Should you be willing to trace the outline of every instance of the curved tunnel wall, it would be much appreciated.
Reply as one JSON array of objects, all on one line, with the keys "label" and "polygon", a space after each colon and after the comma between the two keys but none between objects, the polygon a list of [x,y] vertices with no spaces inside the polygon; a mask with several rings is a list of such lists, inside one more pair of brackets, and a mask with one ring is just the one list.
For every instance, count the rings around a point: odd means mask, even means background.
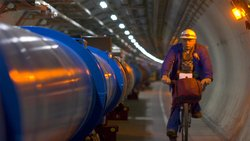
[{"label": "curved tunnel wall", "polygon": [[206,117],[215,128],[228,140],[241,140],[243,141],[250,140],[248,133],[250,129],[249,126],[250,119],[249,115],[250,101],[249,87],[250,81],[249,71],[250,65],[249,59],[250,49],[250,33],[245,28],[245,23],[234,20],[231,13],[231,4],[227,1],[215,1],[207,10],[198,21],[194,27],[197,32],[200,43],[207,45],[210,53],[213,64],[214,76],[214,82],[203,95],[203,100],[202,104]]}]

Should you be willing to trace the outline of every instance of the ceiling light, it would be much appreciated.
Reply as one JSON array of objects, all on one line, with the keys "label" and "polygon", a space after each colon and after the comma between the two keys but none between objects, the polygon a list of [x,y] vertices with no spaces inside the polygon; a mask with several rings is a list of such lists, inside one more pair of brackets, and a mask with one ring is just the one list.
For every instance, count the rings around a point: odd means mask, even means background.
[{"label": "ceiling light", "polygon": [[102,21],[98,20],[97,20],[99,24],[103,26],[104,24]]},{"label": "ceiling light", "polygon": [[140,44],[137,42],[135,42],[134,45],[137,46]]},{"label": "ceiling light", "polygon": [[108,28],[109,32],[113,33],[113,30],[110,28]]},{"label": "ceiling light", "polygon": [[131,42],[134,43],[137,41],[135,39],[131,39]]},{"label": "ceiling light", "polygon": [[141,46],[139,44],[135,44],[136,48],[139,48]]},{"label": "ceiling light", "polygon": [[85,12],[90,15],[91,15],[91,12],[86,8],[84,8]]},{"label": "ceiling light", "polygon": [[120,25],[119,23],[119,28],[124,29],[125,27],[125,25],[121,23]]},{"label": "ceiling light", "polygon": [[107,3],[103,1],[102,2],[101,0],[100,5],[103,9],[107,8]]},{"label": "ceiling light", "polygon": [[124,32],[125,35],[129,35],[131,33],[127,30],[125,31]]},{"label": "ceiling light", "polygon": [[127,37],[131,40],[135,38],[131,35],[130,35]]},{"label": "ceiling light", "polygon": [[117,20],[118,19],[116,15],[112,14],[110,17],[113,21]]}]

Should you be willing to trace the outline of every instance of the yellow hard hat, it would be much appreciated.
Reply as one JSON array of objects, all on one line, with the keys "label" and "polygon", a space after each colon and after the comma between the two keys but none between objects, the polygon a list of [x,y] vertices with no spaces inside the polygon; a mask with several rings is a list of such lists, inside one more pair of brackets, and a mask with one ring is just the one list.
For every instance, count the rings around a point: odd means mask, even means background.
[{"label": "yellow hard hat", "polygon": [[180,38],[183,39],[197,39],[196,33],[192,30],[191,29],[187,29],[185,30],[184,30],[181,34]]}]

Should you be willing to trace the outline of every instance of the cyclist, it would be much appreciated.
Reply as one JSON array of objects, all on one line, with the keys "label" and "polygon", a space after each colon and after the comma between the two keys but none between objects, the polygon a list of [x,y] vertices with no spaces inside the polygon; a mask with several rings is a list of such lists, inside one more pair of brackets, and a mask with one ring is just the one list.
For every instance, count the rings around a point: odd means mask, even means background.
[{"label": "cyclist", "polygon": [[[170,89],[174,87],[171,84],[171,80],[177,80],[184,74],[190,77],[195,78],[201,81],[201,84],[203,88],[207,85],[210,84],[213,79],[213,75],[212,66],[208,52],[206,48],[196,42],[197,38],[196,33],[191,29],[186,29],[181,33],[180,38],[181,42],[176,44],[171,47],[164,59],[161,70],[162,74],[162,78],[161,79],[163,83],[170,85]],[[167,135],[171,140],[177,138],[177,132],[180,121],[180,116],[179,118],[180,110],[180,105],[176,104],[175,98],[172,102],[171,114],[167,126]],[[199,103],[195,103],[197,104],[192,104],[191,109],[193,119],[194,118],[202,118],[201,109]],[[172,90],[172,96],[176,93]]]}]

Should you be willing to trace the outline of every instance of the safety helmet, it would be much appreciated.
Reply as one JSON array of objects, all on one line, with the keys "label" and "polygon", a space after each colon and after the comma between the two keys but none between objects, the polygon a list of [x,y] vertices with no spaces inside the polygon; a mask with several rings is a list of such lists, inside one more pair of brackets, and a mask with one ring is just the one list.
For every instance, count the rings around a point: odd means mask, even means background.
[{"label": "safety helmet", "polygon": [[191,29],[187,29],[185,30],[184,30],[181,34],[180,38],[183,39],[197,39],[196,33],[192,30]]}]

